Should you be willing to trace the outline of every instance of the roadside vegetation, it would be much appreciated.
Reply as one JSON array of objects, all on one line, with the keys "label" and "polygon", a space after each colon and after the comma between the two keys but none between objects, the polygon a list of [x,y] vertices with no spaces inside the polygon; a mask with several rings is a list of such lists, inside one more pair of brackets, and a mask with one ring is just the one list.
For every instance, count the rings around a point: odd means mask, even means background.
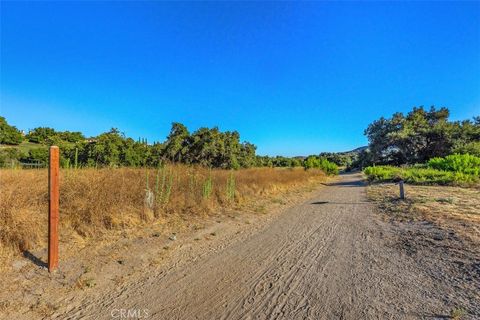
[{"label": "roadside vegetation", "polygon": [[57,131],[52,128],[38,127],[25,134],[7,123],[6,118],[0,118],[0,178],[2,186],[0,193],[0,253],[14,253],[45,245],[47,201],[47,180],[48,146],[59,145],[61,154],[60,203],[62,238],[89,240],[137,229],[143,225],[179,221],[191,221],[204,215],[217,214],[230,210],[250,210],[263,213],[266,206],[264,202],[279,196],[312,188],[338,172],[337,165],[322,157],[269,157],[256,155],[256,147],[248,142],[241,142],[239,132],[223,132],[216,128],[201,128],[192,133],[182,124],[174,123],[165,141],[150,144],[144,139],[132,140],[116,129],[87,139],[81,132]]},{"label": "roadside vegetation", "polygon": [[368,147],[360,152],[350,167],[362,169],[370,182],[393,182],[401,180],[413,184],[428,184],[474,186],[480,182],[480,117],[474,117],[473,121],[469,120],[459,121],[449,121],[449,110],[445,108],[436,109],[433,105],[428,111],[422,107],[414,108],[406,116],[401,113],[396,113],[390,118],[381,118],[371,123],[365,131],[369,141]]},{"label": "roadside vegetation", "polygon": [[338,174],[339,170],[337,164],[331,162],[324,157],[314,156],[310,156],[305,159],[303,163],[304,167],[306,170],[314,168],[319,169],[320,169],[329,175],[334,175]]},{"label": "roadside vegetation", "polygon": [[364,132],[369,141],[368,148],[360,152],[350,167],[361,169],[374,165],[389,165],[393,166],[423,164],[434,158],[439,157],[443,158],[453,154],[469,154],[480,158],[480,116],[475,117],[471,120],[455,121],[449,121],[449,111],[446,107],[437,109],[432,106],[428,111],[421,107],[415,107],[406,115],[399,113],[393,114],[391,118],[381,118],[372,122]]},{"label": "roadside vegetation", "polygon": [[372,166],[365,168],[363,172],[365,173],[369,181],[374,182],[394,182],[402,180],[408,183],[417,184],[459,185],[468,186],[480,183],[480,157],[473,156],[468,154],[459,155],[459,153],[442,158],[437,157],[431,159],[424,165],[419,165],[403,167],[385,166]]},{"label": "roadside vegetation", "polygon": [[142,138],[135,140],[126,136],[116,128],[94,137],[87,138],[81,132],[59,131],[46,127],[37,127],[24,134],[15,127],[8,124],[5,118],[0,117],[0,167],[13,168],[23,167],[28,168],[45,166],[48,159],[48,146],[55,145],[60,146],[61,158],[61,167],[66,168],[144,167],[157,167],[164,162],[191,165],[199,165],[211,168],[236,169],[258,167],[303,167],[307,169],[322,167],[332,173],[336,172],[332,164],[346,165],[345,158],[334,154],[323,154],[310,156],[318,160],[306,164],[305,157],[261,156],[256,154],[256,146],[246,141],[241,142],[239,133],[235,131],[220,131],[217,127],[211,128],[201,128],[192,133],[182,123],[173,123],[170,132],[165,141],[149,143],[146,139]]},{"label": "roadside vegetation", "polygon": [[461,154],[455,154],[442,158],[438,157],[432,158],[428,161],[428,167],[438,170],[446,171],[463,173],[469,175],[480,176],[480,157],[475,156],[467,154],[459,155]]},{"label": "roadside vegetation", "polygon": [[[323,171],[317,169],[305,170],[301,168],[256,168],[237,170],[210,169],[200,166],[166,165],[155,169],[138,168],[70,169],[62,169],[60,179],[61,239],[96,239],[122,231],[135,230],[141,226],[156,223],[167,223],[174,220],[187,221],[210,214],[220,214],[226,210],[257,210],[256,205],[266,200],[293,192],[309,190],[327,179]],[[5,170],[0,170],[2,186],[0,194],[0,253],[3,258],[9,254],[46,245],[47,215],[48,209],[47,170]]]}]

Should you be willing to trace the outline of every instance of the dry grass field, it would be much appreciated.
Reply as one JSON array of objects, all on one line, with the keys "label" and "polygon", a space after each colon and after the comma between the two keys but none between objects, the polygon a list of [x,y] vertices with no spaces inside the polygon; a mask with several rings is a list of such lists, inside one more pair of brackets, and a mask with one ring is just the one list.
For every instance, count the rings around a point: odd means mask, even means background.
[{"label": "dry grass field", "polygon": [[[459,319],[477,319],[480,311],[478,307],[480,284],[480,191],[478,187],[431,186],[405,185],[406,200],[398,199],[398,185],[390,184],[372,184],[366,189],[369,199],[375,201],[379,208],[380,217],[386,221],[387,231],[384,235],[384,240],[387,246],[394,249],[403,254],[405,260],[415,261],[419,268],[419,273],[426,274],[434,286],[428,293],[441,294],[443,302],[449,300],[450,312],[445,314],[444,318]],[[421,286],[425,286],[427,282],[421,282]]]},{"label": "dry grass field", "polygon": [[424,220],[433,223],[441,228],[454,230],[458,234],[476,243],[480,243],[480,188],[467,188],[448,186],[429,186],[405,185],[406,200],[398,200],[398,186],[391,184],[375,184],[370,186],[367,191],[369,198],[378,203],[380,207],[387,215],[388,219],[407,222],[410,221],[420,221]]},{"label": "dry grass field", "polygon": [[[159,169],[133,169],[135,168],[61,170],[60,183],[60,239],[72,241],[99,241],[108,238],[113,242],[119,232],[123,234],[140,230],[142,226],[181,220],[197,219],[224,209],[262,211],[262,207],[256,205],[265,199],[282,200],[277,197],[285,192],[312,186],[327,179],[323,172],[315,170],[259,168],[234,171],[219,170],[177,165],[172,165]],[[23,251],[46,246],[48,205],[47,178],[47,170],[0,170],[0,251],[1,262],[6,262]]]}]

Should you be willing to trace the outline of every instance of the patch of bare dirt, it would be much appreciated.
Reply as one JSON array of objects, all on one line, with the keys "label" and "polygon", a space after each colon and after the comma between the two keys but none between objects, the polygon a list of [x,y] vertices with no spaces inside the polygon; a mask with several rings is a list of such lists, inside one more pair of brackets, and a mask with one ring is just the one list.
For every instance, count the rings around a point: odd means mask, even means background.
[{"label": "patch of bare dirt", "polygon": [[437,294],[452,304],[451,314],[461,314],[465,318],[480,318],[480,194],[479,189],[441,186],[406,186],[406,200],[398,200],[398,186],[390,184],[376,184],[368,187],[368,197],[377,203],[383,220],[388,221],[392,231],[388,239],[388,244],[393,247],[404,252],[420,266],[429,276],[437,287]]}]

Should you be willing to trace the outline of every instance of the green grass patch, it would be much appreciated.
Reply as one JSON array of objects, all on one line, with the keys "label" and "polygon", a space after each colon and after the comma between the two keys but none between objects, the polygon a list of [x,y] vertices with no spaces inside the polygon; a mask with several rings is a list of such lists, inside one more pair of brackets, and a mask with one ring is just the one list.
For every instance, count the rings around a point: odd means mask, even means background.
[{"label": "green grass patch", "polygon": [[441,170],[430,168],[406,167],[380,166],[366,167],[363,172],[367,175],[368,180],[372,182],[393,182],[401,180],[405,181],[406,183],[426,185],[471,185],[479,183],[480,179],[478,175],[461,172],[449,171]]},{"label": "green grass patch", "polygon": [[403,180],[408,183],[414,184],[437,185],[472,185],[480,183],[480,158],[473,155],[465,154],[454,154],[442,158],[438,157],[430,159],[426,164],[419,164],[408,167],[380,166],[372,166],[365,168],[363,172],[367,175],[369,181],[376,182],[386,182]]},{"label": "green grass patch", "polygon": [[16,149],[23,153],[28,153],[30,150],[39,148],[43,148],[47,149],[48,147],[47,145],[37,144],[39,143],[34,143],[26,141],[22,141],[19,145],[6,145],[0,144],[0,150],[3,149],[8,149],[8,148],[12,149]]}]

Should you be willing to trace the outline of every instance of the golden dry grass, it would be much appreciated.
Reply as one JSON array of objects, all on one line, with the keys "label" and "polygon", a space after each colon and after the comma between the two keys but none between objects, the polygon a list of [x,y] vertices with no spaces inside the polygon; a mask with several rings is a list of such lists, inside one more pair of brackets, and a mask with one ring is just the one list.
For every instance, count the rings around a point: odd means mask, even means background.
[{"label": "golden dry grass", "polygon": [[468,188],[445,186],[427,186],[405,185],[406,200],[398,200],[398,186],[391,184],[375,184],[368,187],[367,192],[370,199],[378,203],[381,209],[388,214],[389,218],[394,220],[407,221],[424,220],[432,222],[443,228],[450,228],[454,230],[459,234],[475,242],[480,242],[480,190],[477,188]]},{"label": "golden dry grass", "polygon": [[[180,216],[185,220],[218,211],[223,208],[240,209],[252,206],[255,201],[272,197],[288,190],[293,190],[325,180],[325,176],[321,171],[297,169],[254,168],[236,171],[216,170],[209,170],[205,168],[174,165],[165,167],[162,172],[154,169],[137,169],[133,168],[61,170],[60,177],[60,238],[93,239],[122,230],[136,229],[147,224]],[[46,246],[47,215],[48,211],[47,170],[0,170],[0,252],[2,257],[40,246]],[[205,195],[204,185],[211,176],[212,185],[210,197]],[[227,183],[233,177],[236,193],[228,192]],[[146,202],[147,189],[155,195],[158,201]],[[167,188],[171,178],[171,194],[166,198]]]}]

